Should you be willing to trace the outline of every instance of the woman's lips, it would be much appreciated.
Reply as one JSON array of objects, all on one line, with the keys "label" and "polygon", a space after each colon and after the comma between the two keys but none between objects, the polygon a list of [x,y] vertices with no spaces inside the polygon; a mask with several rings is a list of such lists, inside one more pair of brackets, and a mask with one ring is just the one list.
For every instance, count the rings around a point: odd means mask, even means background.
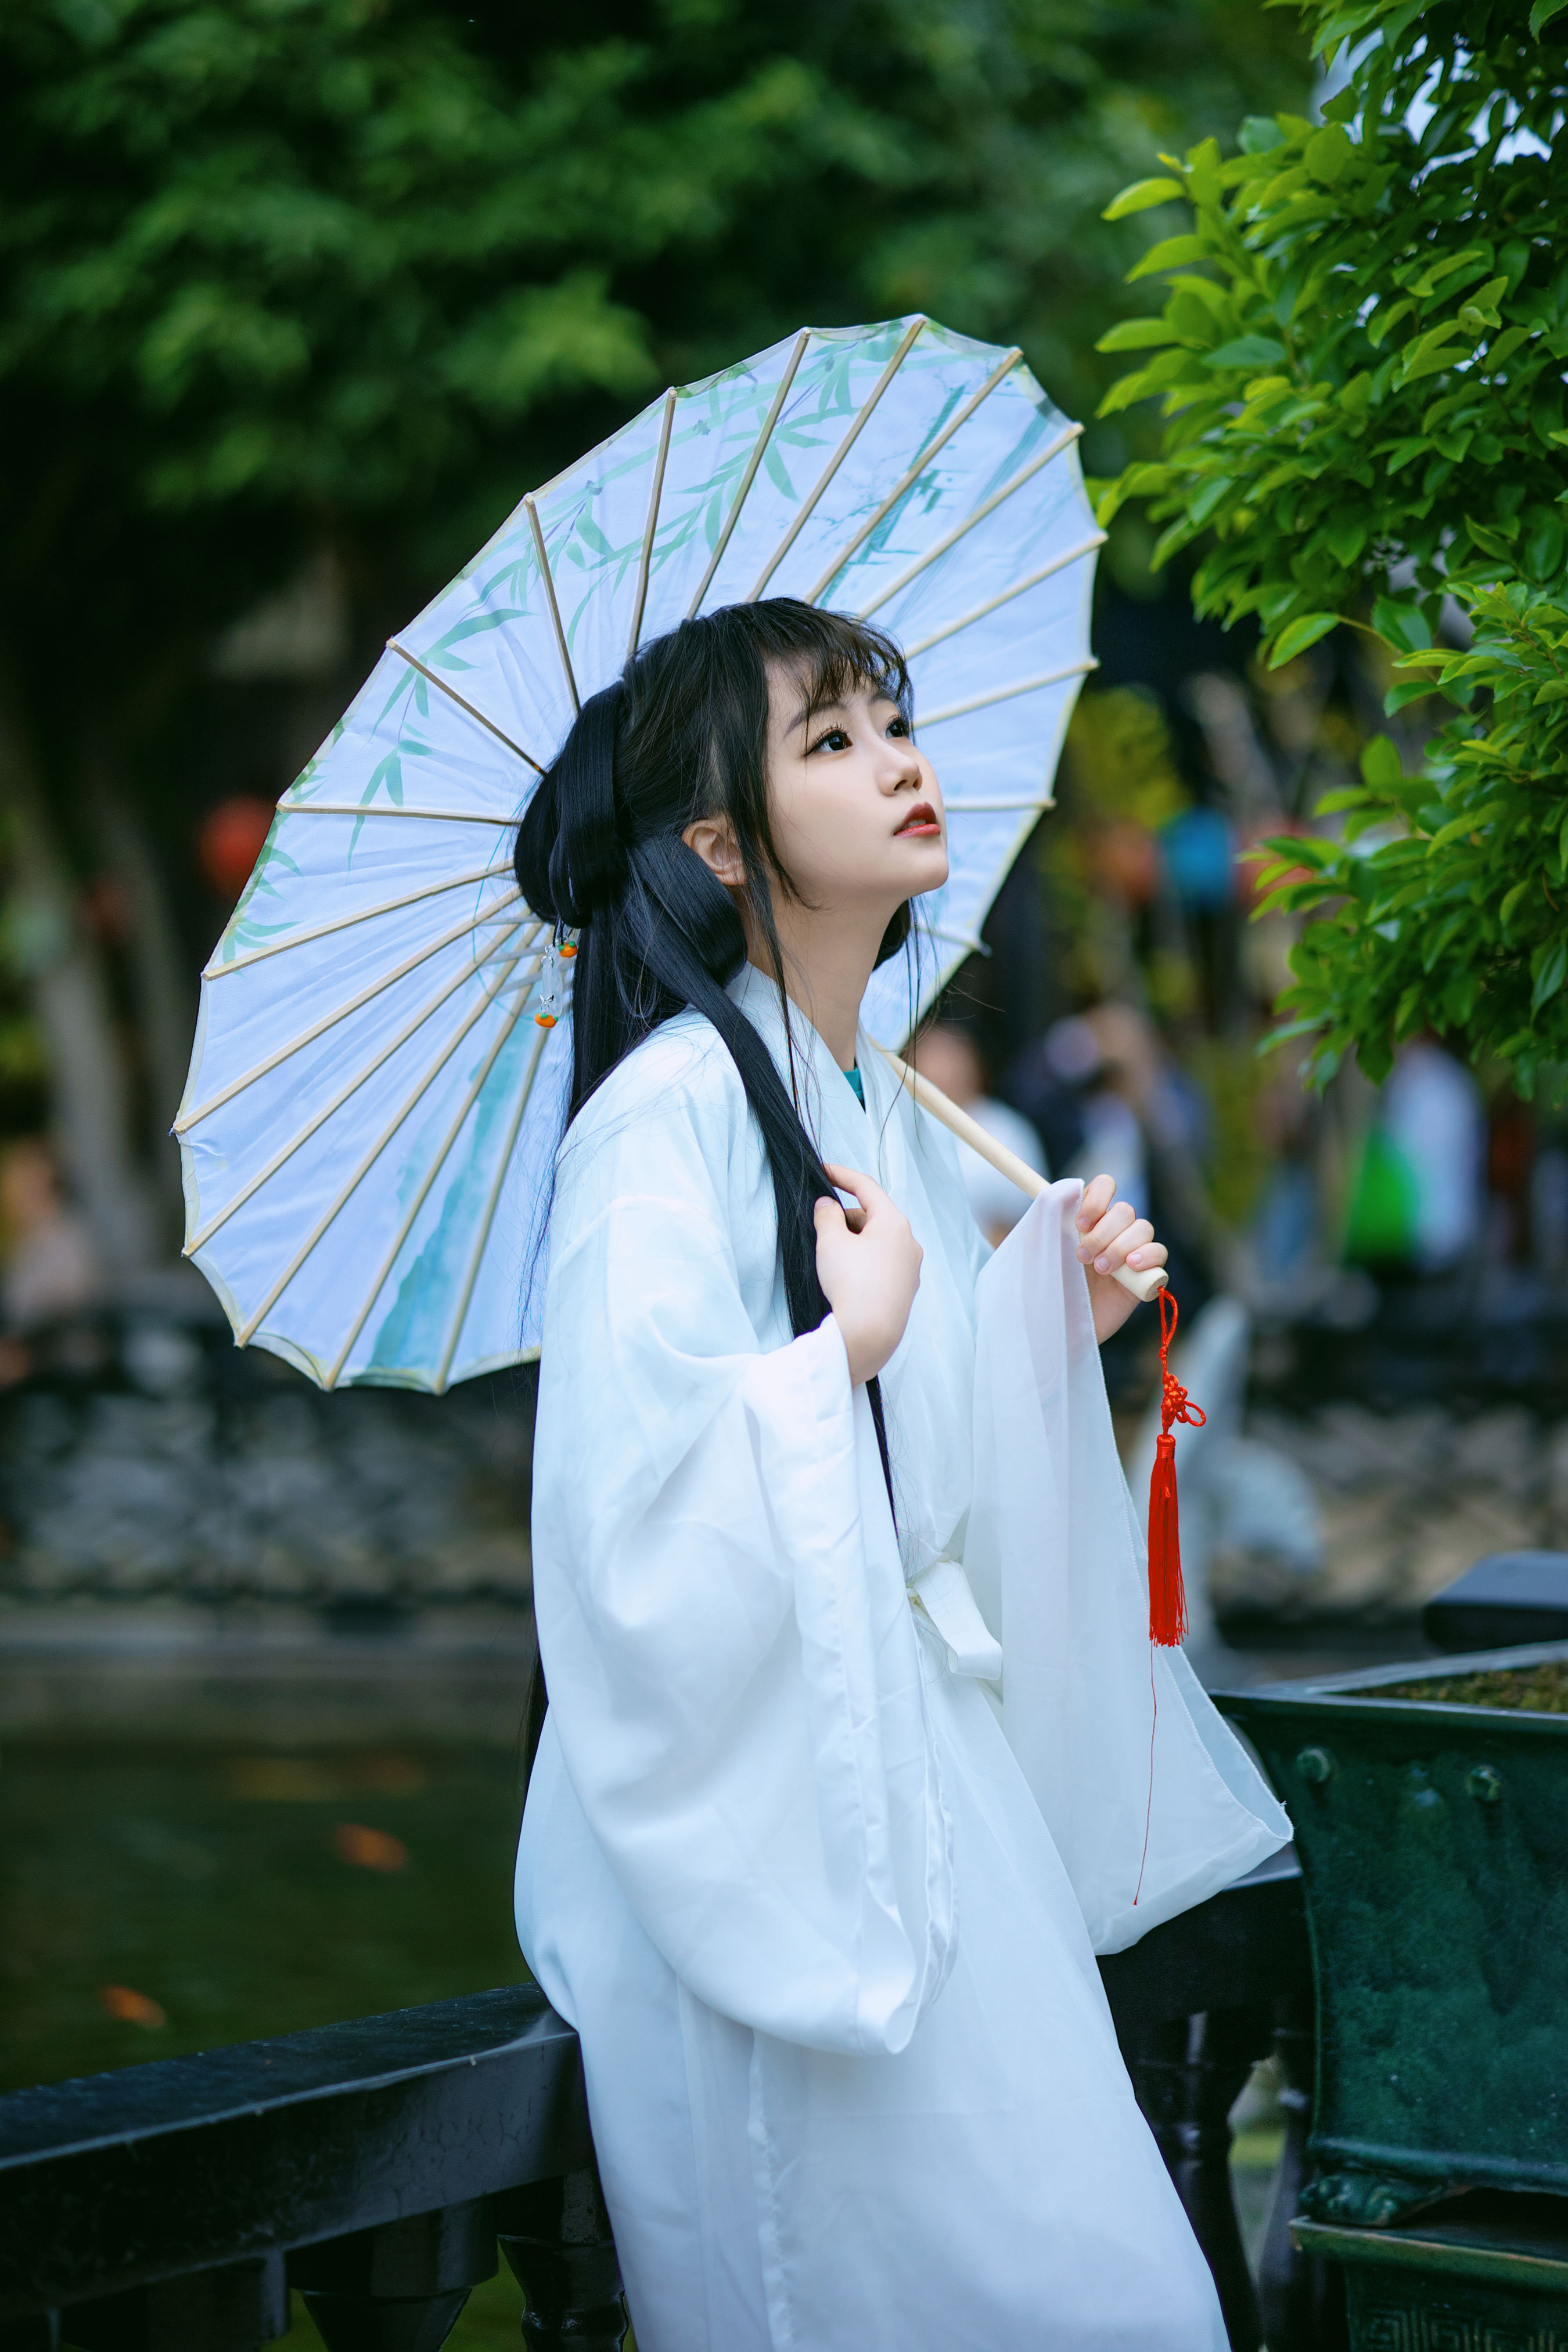
[{"label": "woman's lips", "polygon": [[902,837],[911,835],[940,835],[942,827],[934,811],[929,803],[922,802],[915,804],[905,820],[896,830],[895,837]]}]

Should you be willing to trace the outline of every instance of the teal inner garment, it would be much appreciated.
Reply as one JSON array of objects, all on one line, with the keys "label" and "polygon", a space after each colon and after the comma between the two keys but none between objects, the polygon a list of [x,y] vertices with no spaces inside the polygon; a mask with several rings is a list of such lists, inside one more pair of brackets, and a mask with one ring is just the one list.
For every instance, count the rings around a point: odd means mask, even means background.
[{"label": "teal inner garment", "polygon": [[864,1109],[865,1098],[862,1076],[858,1065],[843,1074]]}]

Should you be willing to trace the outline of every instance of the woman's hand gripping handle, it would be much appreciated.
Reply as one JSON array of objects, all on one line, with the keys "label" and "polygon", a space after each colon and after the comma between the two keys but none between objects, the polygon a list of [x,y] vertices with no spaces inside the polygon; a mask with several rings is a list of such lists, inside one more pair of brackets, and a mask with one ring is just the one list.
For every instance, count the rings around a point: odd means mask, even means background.
[{"label": "woman's hand gripping handle", "polygon": [[919,1283],[922,1252],[907,1220],[879,1184],[858,1171],[828,1164],[825,1172],[838,1191],[851,1194],[856,1204],[847,1211],[836,1200],[818,1198],[815,1208],[817,1276],[845,1345],[852,1384],[861,1385],[881,1370],[903,1336]]},{"label": "woman's hand gripping handle", "polygon": [[1097,1339],[1102,1344],[1127,1318],[1140,1297],[1149,1298],[1163,1282],[1167,1252],[1146,1220],[1139,1219],[1129,1202],[1115,1200],[1115,1179],[1100,1173],[1086,1185],[1077,1215],[1078,1258],[1085,1266]]}]

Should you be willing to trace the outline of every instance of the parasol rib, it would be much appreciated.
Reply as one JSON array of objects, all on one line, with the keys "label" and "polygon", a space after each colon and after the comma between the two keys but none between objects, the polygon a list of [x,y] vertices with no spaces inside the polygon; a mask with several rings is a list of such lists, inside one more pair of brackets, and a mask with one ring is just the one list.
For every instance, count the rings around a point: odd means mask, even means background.
[{"label": "parasol rib", "polygon": [[686,617],[695,618],[726,550],[811,337],[811,330],[801,330],[745,468],[733,502]]},{"label": "parasol rib", "polygon": [[1082,426],[1075,423],[1066,426],[1036,457],[1011,478],[967,517],[945,534],[858,613],[857,618],[865,619],[900,593],[992,513],[1082,434]]},{"label": "parasol rib", "polygon": [[[470,1030],[497,1000],[487,995],[468,1013],[423,1073],[354,1172],[251,1315],[235,1330],[236,1344],[247,1345],[264,1318],[301,1269],[385,1147],[454,1055]],[[527,951],[524,946],[506,968],[510,971]],[[536,971],[542,957],[536,960]]]},{"label": "parasol rib", "polygon": [[940,452],[1012,371],[1023,355],[1020,347],[1013,347],[985,381],[957,411],[830,565],[803,601],[815,605],[868,539],[922,475]]},{"label": "parasol rib", "polygon": [[894,351],[845,436],[796,514],[783,540],[744,602],[758,602],[869,419],[905,358],[927,323],[923,314],[917,314]]},{"label": "parasol rib", "polygon": [[439,1149],[410,1201],[374,1279],[327,1374],[323,1386],[330,1390],[335,1387],[347,1360],[405,1243],[419,1213],[470,1114],[502,1049],[514,1032],[527,1001],[526,990],[501,1024],[468,1088]]},{"label": "parasol rib", "polygon": [[454,824],[471,823],[512,827],[519,822],[516,810],[505,815],[460,808],[431,808],[395,803],[337,803],[310,800],[292,803],[285,799],[278,803],[279,813],[289,815],[313,814],[354,817],[363,819],[382,817],[421,819]]},{"label": "parasol rib", "polygon": [[539,774],[545,772],[539,762],[510,739],[495,722],[460,694],[436,672],[413,655],[395,639],[387,639],[385,647],[396,655]]},{"label": "parasol rib", "polygon": [[948,800],[944,802],[944,811],[947,815],[1002,812],[1045,811],[1057,806],[1053,794],[1044,798],[1033,797]]},{"label": "parasol rib", "polygon": [[[459,971],[417,1011],[374,1058],[357,1071],[331,1100],[286,1142],[265,1166],[184,1245],[182,1255],[194,1256],[235,1213],[299,1150],[409,1038],[462,986],[482,968],[478,960]],[[523,943],[525,950],[542,927],[535,919]],[[521,918],[513,930],[522,928]]]},{"label": "parasol rib", "polygon": [[[925,1109],[982,1159],[1034,1200],[1050,1190],[1050,1181],[1000,1142],[967,1113],[950,1101],[931,1082],[875,1038],[869,1040],[918,1106]],[[1113,1270],[1112,1278],[1137,1299],[1146,1303],[1166,1286],[1167,1276],[1163,1266],[1140,1269],[1125,1265]]]},{"label": "parasol rib", "polygon": [[906,662],[910,661],[982,619],[1021,594],[1090,554],[1106,542],[1106,532],[1097,531],[1051,561],[904,650]]},{"label": "parasol rib", "polygon": [[1094,658],[1089,658],[971,697],[926,714],[917,715],[917,731],[1005,701],[1083,676],[1100,666]]},{"label": "parasol rib", "polygon": [[636,601],[627,648],[627,660],[637,654],[647,600],[651,557],[662,493],[677,396],[676,389],[670,386],[664,396],[664,407],[648,510],[640,554]]},{"label": "parasol rib", "polygon": [[935,925],[922,926],[927,937],[951,944],[963,947],[968,950],[988,958],[992,953],[991,948],[976,934],[963,932]]},{"label": "parasol rib", "polygon": [[425,885],[415,891],[363,908],[265,944],[226,961],[213,961],[201,973],[203,980],[216,980],[240,971],[286,950],[341,932],[354,926],[468,885],[479,885],[489,878],[504,878],[490,866]]},{"label": "parasol rib", "polygon": [[565,635],[562,622],[542,530],[533,496],[530,494],[523,502],[528,514],[557,646],[574,712],[580,711],[581,704]]},{"label": "parasol rib", "polygon": [[530,1054],[502,1150],[500,1154],[453,1319],[434,1381],[435,1393],[446,1393],[452,1361],[465,1325],[477,1278],[489,1242],[501,1192],[508,1173],[549,1032],[541,1030]]},{"label": "parasol rib", "polygon": [[[173,1132],[183,1136],[224,1104],[356,1012],[476,928],[474,919],[468,918],[368,984],[359,994],[332,1010],[226,1085],[207,1100],[175,1118]],[[502,898],[494,902],[484,920],[521,901],[522,892],[515,887]]]}]

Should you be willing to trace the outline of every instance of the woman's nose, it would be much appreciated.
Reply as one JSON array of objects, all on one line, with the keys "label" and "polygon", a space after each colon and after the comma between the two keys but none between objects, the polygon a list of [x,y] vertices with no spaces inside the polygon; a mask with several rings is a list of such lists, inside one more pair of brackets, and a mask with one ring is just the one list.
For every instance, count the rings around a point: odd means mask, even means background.
[{"label": "woman's nose", "polygon": [[903,789],[918,789],[921,786],[922,773],[921,762],[912,744],[894,740],[885,746],[890,755],[882,778],[883,790],[890,794]]}]

